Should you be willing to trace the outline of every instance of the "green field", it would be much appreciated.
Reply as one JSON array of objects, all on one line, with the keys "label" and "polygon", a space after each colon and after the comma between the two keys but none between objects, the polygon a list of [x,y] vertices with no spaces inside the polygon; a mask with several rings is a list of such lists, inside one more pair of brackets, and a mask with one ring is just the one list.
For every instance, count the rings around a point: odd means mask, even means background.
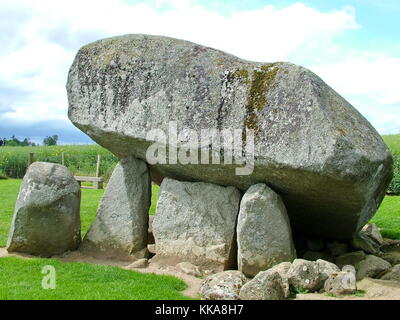
[{"label": "green field", "polygon": [[65,164],[72,173],[76,175],[95,175],[96,170],[97,154],[101,155],[101,170],[100,174],[107,179],[118,161],[118,159],[107,150],[98,145],[66,145],[64,146],[47,146],[25,147],[0,147],[0,176],[6,176],[10,178],[22,178],[26,171],[29,157],[29,153],[34,153],[34,160],[55,163],[61,163],[62,153],[65,153]]},{"label": "green field", "polygon": [[383,139],[393,154],[400,154],[400,134],[396,134],[398,135],[386,135],[382,136]]}]

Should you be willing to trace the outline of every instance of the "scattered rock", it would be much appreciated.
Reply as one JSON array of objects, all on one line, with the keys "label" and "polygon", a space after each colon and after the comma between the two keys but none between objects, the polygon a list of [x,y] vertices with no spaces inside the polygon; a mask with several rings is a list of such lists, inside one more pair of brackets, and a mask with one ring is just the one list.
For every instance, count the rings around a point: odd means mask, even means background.
[{"label": "scattered rock", "polygon": [[319,265],[317,262],[302,260],[304,259],[295,259],[287,273],[288,280],[290,285],[294,288],[301,290],[307,290],[311,292],[315,292],[322,288],[324,282],[324,278],[321,274],[319,270]]},{"label": "scattered rock", "polygon": [[320,251],[324,249],[325,245],[323,241],[324,240],[318,239],[308,239],[307,244],[308,249],[311,251]]},{"label": "scattered rock", "polygon": [[122,260],[134,260],[147,257],[148,218],[151,194],[151,182],[146,163],[140,160],[131,157],[122,160],[115,168],[99,207],[94,221],[83,241],[80,250],[85,253],[96,257],[115,258]]},{"label": "scattered rock", "polygon": [[327,250],[329,253],[331,255],[335,257],[341,256],[342,255],[346,253],[348,253],[349,249],[347,244],[345,243],[341,243],[336,241],[327,244]]},{"label": "scattered rock", "polygon": [[67,251],[76,250],[81,241],[80,208],[80,186],[66,167],[51,163],[36,162],[30,165],[22,182],[16,204],[7,244],[7,252],[20,252],[34,255],[47,256],[62,254]]},{"label": "scattered rock", "polygon": [[384,239],[384,241],[380,248],[381,252],[382,251],[379,255],[381,258],[387,261],[393,265],[395,265],[400,264],[400,241],[398,240]]},{"label": "scattered rock", "polygon": [[[238,176],[236,172],[237,165],[174,164],[174,153],[166,152],[166,164],[150,164],[153,178],[159,182],[165,177],[189,181],[202,181],[215,184],[233,186],[244,191],[260,181],[285,191],[284,202],[291,220],[292,228],[299,233],[310,233],[316,236],[348,239],[374,215],[382,200],[392,177],[392,155],[379,134],[360,113],[311,71],[290,63],[260,63],[246,61],[220,51],[189,42],[166,37],[135,34],[96,41],[80,49],[70,70],[67,87],[69,104],[68,115],[73,124],[86,133],[95,141],[121,158],[131,155],[144,160],[149,147],[156,141],[165,144],[164,137],[148,138],[147,133],[152,129],[157,128],[168,134],[170,121],[175,121],[178,129],[188,128],[199,133],[201,129],[242,129],[251,128],[255,130],[254,153],[254,174]],[[244,145],[232,151],[236,155],[245,153]],[[212,152],[220,151],[219,146],[212,144]],[[169,150],[175,146],[166,144]],[[182,151],[182,143],[177,148]]]},{"label": "scattered rock", "polygon": [[375,224],[368,224],[363,227],[361,231],[354,236],[352,240],[352,246],[357,249],[362,249],[367,253],[374,254],[378,254],[380,250],[380,246],[382,245],[384,241],[379,230]]},{"label": "scattered rock", "polygon": [[174,258],[179,261],[186,261],[205,268],[211,268],[217,270],[226,270],[236,265],[236,248],[234,238],[241,194],[235,187],[224,187],[202,182],[182,182],[167,178],[161,183],[156,213],[153,223],[153,231],[155,238],[157,253],[155,257],[158,261]]},{"label": "scattered rock", "polygon": [[340,268],[341,268],[346,265],[351,265],[355,266],[357,263],[366,258],[366,254],[362,251],[354,251],[356,252],[352,252],[344,254],[336,258],[336,265]]},{"label": "scattered rock", "polygon": [[379,278],[382,280],[399,281],[400,281],[400,264],[396,265],[392,268],[386,273],[382,276]]},{"label": "scattered rock", "polygon": [[400,264],[400,251],[392,251],[390,252],[386,252],[379,254],[379,257],[385,260],[391,264],[392,265]]},{"label": "scattered rock", "polygon": [[293,261],[296,257],[294,246],[291,234],[290,222],[284,205],[279,195],[278,195],[266,185],[261,183],[252,186],[248,189],[241,200],[237,228],[238,258],[238,267],[247,277],[255,277],[260,271],[268,269],[275,265],[285,261]]},{"label": "scattered rock", "polygon": [[389,252],[396,251],[400,252],[400,240],[384,239],[384,240],[380,248],[381,251],[384,252]]},{"label": "scattered rock", "polygon": [[377,257],[373,255],[367,255],[365,259],[360,261],[355,264],[355,267],[357,271],[357,280],[361,280],[367,277],[374,278],[378,277],[381,273],[390,269],[391,267],[390,263],[389,263],[381,258]]},{"label": "scattered rock", "polygon": [[177,268],[182,272],[186,274],[191,275],[197,277],[201,277],[202,275],[202,273],[199,267],[196,266],[189,262],[182,262],[178,264],[177,263]]},{"label": "scattered rock", "polygon": [[238,300],[241,287],[247,282],[247,279],[242,272],[235,270],[230,270],[211,275],[204,280],[200,287],[199,292],[203,299],[208,300]]},{"label": "scattered rock", "polygon": [[343,266],[342,270],[343,272],[354,273],[352,274],[356,275],[356,270],[354,266],[350,265],[346,265],[344,266]]},{"label": "scattered rock", "polygon": [[149,263],[148,264],[148,259],[144,258],[143,258],[134,262],[127,267],[129,269],[136,269],[147,268]]},{"label": "scattered rock", "polygon": [[329,277],[325,282],[324,287],[325,292],[334,294],[335,296],[346,295],[351,294],[357,291],[356,281],[356,277],[354,273],[350,272],[342,272],[344,271],[336,273],[332,273]]},{"label": "scattered rock", "polygon": [[[282,300],[288,297],[289,293],[289,288],[287,278],[284,279],[280,273],[273,268],[265,271],[262,271],[256,275],[253,279],[248,282],[241,288],[239,296],[240,300]],[[286,265],[284,267],[286,270]]]},{"label": "scattered rock", "polygon": [[324,281],[330,277],[333,274],[340,272],[340,269],[334,264],[330,262],[320,259],[315,262],[317,263],[319,272],[322,278],[322,281]]}]

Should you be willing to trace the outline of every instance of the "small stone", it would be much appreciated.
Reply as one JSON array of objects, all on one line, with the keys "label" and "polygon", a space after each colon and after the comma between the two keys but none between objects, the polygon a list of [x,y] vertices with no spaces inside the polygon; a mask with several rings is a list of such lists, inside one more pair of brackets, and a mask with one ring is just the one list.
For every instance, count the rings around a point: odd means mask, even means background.
[{"label": "small stone", "polygon": [[384,239],[383,243],[380,248],[381,251],[384,252],[391,252],[396,251],[400,252],[400,240],[386,239]]},{"label": "small stone", "polygon": [[325,282],[324,287],[324,292],[331,293],[335,295],[345,295],[354,293],[357,289],[356,282],[356,275],[351,272],[342,272],[344,271],[336,273],[332,273],[329,277]]},{"label": "small stone", "polygon": [[324,281],[329,278],[332,274],[340,272],[340,270],[338,266],[330,262],[323,260],[320,259],[315,262],[318,264],[319,271],[320,275],[321,273],[322,281]]},{"label": "small stone", "polygon": [[285,290],[284,286],[282,282],[282,278],[278,272],[272,272],[268,270],[260,272],[255,278],[244,284],[240,291],[240,295],[239,296],[240,300],[282,300],[286,298]]},{"label": "small stone", "polygon": [[148,266],[148,259],[144,258],[142,259],[140,259],[134,262],[127,267],[129,269],[134,269],[147,268]]},{"label": "small stone", "polygon": [[385,260],[389,262],[391,265],[395,265],[400,264],[400,252],[398,251],[393,251],[389,252],[385,252],[380,254],[379,257],[380,257]]},{"label": "small stone", "polygon": [[336,258],[336,265],[340,267],[338,268],[341,268],[346,265],[351,265],[355,266],[358,262],[366,258],[366,254],[362,251],[354,251],[356,252],[352,252],[344,254]]},{"label": "small stone", "polygon": [[380,250],[380,247],[384,242],[383,238],[379,230],[375,224],[368,224],[363,227],[361,231],[353,237],[351,244],[356,249],[361,249],[367,253],[374,254],[378,254]]},{"label": "small stone", "polygon": [[324,278],[319,271],[319,266],[317,262],[308,261],[301,259],[295,259],[287,273],[288,280],[290,285],[295,288],[301,290],[307,290],[311,292],[315,292],[322,288],[324,280]]},{"label": "small stone", "polygon": [[355,267],[357,271],[356,277],[357,275],[357,280],[361,280],[367,277],[374,278],[376,278],[380,274],[385,271],[389,270],[391,267],[390,263],[389,263],[381,258],[377,257],[373,255],[367,255],[365,259],[358,262],[355,266]]},{"label": "small stone", "polygon": [[342,270],[343,272],[354,273],[352,274],[356,275],[356,270],[354,266],[350,265],[346,265],[344,266],[343,266]]},{"label": "small stone", "polygon": [[379,278],[383,280],[400,281],[400,264],[399,264],[397,265],[396,265],[392,268],[386,273],[382,276]]},{"label": "small stone", "polygon": [[178,264],[177,265],[178,270],[179,270],[184,273],[190,275],[197,277],[201,277],[202,275],[202,273],[199,267],[196,266],[189,262],[182,262]]},{"label": "small stone", "polygon": [[242,272],[235,270],[230,270],[211,275],[205,279],[202,283],[200,287],[199,292],[203,299],[208,300],[238,300],[240,290],[247,281],[247,279]]}]

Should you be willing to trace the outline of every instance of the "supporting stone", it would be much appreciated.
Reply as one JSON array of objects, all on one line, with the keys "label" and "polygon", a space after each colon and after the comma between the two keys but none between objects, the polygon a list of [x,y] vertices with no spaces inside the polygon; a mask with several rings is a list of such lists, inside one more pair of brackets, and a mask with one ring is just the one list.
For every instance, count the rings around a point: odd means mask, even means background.
[{"label": "supporting stone", "polygon": [[241,194],[235,187],[226,187],[200,182],[181,182],[173,179],[165,178],[161,185],[156,213],[153,223],[153,229],[156,245],[156,255],[153,259],[154,262],[173,264],[184,261],[190,262],[196,265],[220,271],[235,267],[236,262],[235,229]]},{"label": "supporting stone", "polygon": [[278,195],[265,184],[256,184],[249,188],[241,200],[237,229],[238,255],[238,267],[246,276],[253,277],[261,271],[266,270],[282,262],[292,262],[296,257],[294,245],[292,238],[290,223],[285,207],[279,195]]},{"label": "supporting stone", "polygon": [[92,256],[111,259],[111,258],[123,260],[134,260],[147,257],[148,216],[151,198],[151,183],[149,174],[146,163],[133,157],[129,157],[120,161],[113,173],[99,207],[93,224],[83,240],[80,250]]}]

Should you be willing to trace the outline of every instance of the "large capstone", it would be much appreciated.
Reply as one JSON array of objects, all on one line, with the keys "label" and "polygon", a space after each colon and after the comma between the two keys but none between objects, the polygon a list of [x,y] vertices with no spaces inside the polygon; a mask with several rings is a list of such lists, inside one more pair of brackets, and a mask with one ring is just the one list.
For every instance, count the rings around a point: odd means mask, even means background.
[{"label": "large capstone", "polygon": [[129,157],[120,161],[114,170],[98,209],[96,217],[90,229],[83,240],[80,250],[92,256],[125,260],[133,260],[143,258],[147,256],[147,244],[149,212],[151,193],[151,182],[146,163],[133,157]]},{"label": "large capstone", "polygon": [[66,167],[52,163],[34,162],[28,169],[23,179],[16,205],[6,248],[10,252],[18,252],[44,256],[58,255],[68,251],[77,249],[81,241],[80,206],[80,186]]},{"label": "large capstone", "polygon": [[241,201],[237,229],[238,257],[238,268],[247,276],[254,277],[261,271],[269,269],[282,262],[290,262],[294,260],[296,256],[291,230],[290,223],[285,207],[279,195],[278,195],[265,184],[256,184],[248,189]]},{"label": "large capstone", "polygon": [[[189,42],[166,37],[143,35],[127,35],[94,42],[80,49],[70,70],[68,79],[69,117],[74,124],[97,142],[121,158],[131,155],[146,161],[146,153],[155,142],[168,146],[165,158],[167,164],[150,161],[153,180],[160,182],[164,176],[185,181],[201,181],[228,186],[234,186],[244,191],[256,183],[265,183],[282,196],[295,232],[335,239],[349,239],[369,221],[380,205],[392,176],[392,156],[379,134],[361,114],[316,75],[305,68],[289,63],[259,63],[246,61],[226,53]],[[228,130],[241,129],[243,142],[224,149],[236,155],[244,155],[251,144],[251,132],[245,129],[254,129],[254,171],[247,175],[237,175],[238,163],[227,164],[230,157],[221,156],[221,164],[196,164],[192,161],[176,161],[176,149],[185,153],[188,140],[195,141],[192,129],[200,136],[202,129]],[[175,130],[171,122],[175,122],[179,136],[176,144],[173,138]],[[220,153],[218,144],[211,143],[213,154]],[[163,134],[147,135],[153,129],[162,130]],[[192,146],[193,154],[197,154],[201,146]],[[210,145],[201,143],[204,152]]]},{"label": "large capstone", "polygon": [[181,261],[191,262],[196,265],[220,271],[236,267],[236,247],[235,230],[241,194],[235,187],[226,187],[200,182],[182,182],[167,178],[161,184],[156,212],[153,223],[153,230],[156,246],[156,255],[152,260],[167,263],[175,263]]}]

